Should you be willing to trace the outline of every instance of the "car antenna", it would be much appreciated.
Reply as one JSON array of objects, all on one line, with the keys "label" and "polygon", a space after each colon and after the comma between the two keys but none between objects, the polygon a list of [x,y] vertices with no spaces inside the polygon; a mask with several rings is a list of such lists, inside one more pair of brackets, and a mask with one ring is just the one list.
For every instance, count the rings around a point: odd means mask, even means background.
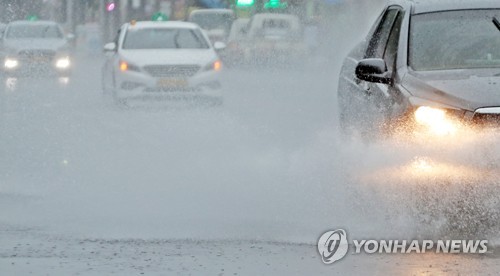
[{"label": "car antenna", "polygon": [[492,21],[499,31],[500,31],[500,21],[495,17],[494,16]]}]

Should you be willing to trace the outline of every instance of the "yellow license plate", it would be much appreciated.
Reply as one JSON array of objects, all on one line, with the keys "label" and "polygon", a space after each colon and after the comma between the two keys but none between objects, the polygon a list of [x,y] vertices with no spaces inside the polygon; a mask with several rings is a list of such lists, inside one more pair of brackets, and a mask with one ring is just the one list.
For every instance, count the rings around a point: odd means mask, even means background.
[{"label": "yellow license plate", "polygon": [[167,78],[162,78],[164,79],[159,79],[157,84],[159,87],[168,88],[182,88],[187,87],[188,83],[187,84],[187,80],[183,79]]}]

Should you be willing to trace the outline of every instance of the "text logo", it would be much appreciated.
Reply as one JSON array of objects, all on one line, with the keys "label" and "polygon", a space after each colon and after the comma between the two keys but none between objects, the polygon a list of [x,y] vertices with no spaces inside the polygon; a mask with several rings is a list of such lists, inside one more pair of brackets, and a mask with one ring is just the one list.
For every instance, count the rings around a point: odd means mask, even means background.
[{"label": "text logo", "polygon": [[337,229],[339,230],[329,231],[325,233],[319,238],[318,243],[318,251],[322,258],[322,261],[326,264],[331,264],[343,258],[347,254],[348,248],[347,236],[345,231],[341,229]]}]

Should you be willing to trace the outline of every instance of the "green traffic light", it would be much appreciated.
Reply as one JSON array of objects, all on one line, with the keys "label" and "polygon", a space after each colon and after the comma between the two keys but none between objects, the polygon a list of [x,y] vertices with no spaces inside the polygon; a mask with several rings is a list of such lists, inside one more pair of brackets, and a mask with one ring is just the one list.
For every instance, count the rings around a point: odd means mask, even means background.
[{"label": "green traffic light", "polygon": [[169,17],[165,14],[161,12],[158,12],[152,15],[152,21],[168,21],[169,19]]},{"label": "green traffic light", "polygon": [[237,6],[243,7],[248,6],[253,6],[255,4],[255,0],[237,0],[236,5]]},{"label": "green traffic light", "polygon": [[38,20],[38,16],[36,15],[29,15],[28,17],[27,15],[27,20],[30,21],[37,21]]},{"label": "green traffic light", "polygon": [[269,0],[264,6],[265,9],[276,9],[285,8],[289,5],[285,2],[286,3],[281,3],[281,0]]}]

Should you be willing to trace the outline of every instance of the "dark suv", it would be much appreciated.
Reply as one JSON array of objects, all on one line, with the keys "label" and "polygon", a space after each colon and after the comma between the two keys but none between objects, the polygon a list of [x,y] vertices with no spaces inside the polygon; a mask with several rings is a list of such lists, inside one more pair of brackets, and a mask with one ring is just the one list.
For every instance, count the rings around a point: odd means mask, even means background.
[{"label": "dark suv", "polygon": [[399,1],[388,4],[373,26],[366,39],[355,47],[345,60],[339,79],[338,97],[341,128],[346,134],[355,131],[362,133],[384,132],[398,129],[423,130],[433,134],[444,135],[452,133],[461,127],[490,126],[500,126],[500,1],[466,0],[462,1],[444,0],[435,1]]}]

